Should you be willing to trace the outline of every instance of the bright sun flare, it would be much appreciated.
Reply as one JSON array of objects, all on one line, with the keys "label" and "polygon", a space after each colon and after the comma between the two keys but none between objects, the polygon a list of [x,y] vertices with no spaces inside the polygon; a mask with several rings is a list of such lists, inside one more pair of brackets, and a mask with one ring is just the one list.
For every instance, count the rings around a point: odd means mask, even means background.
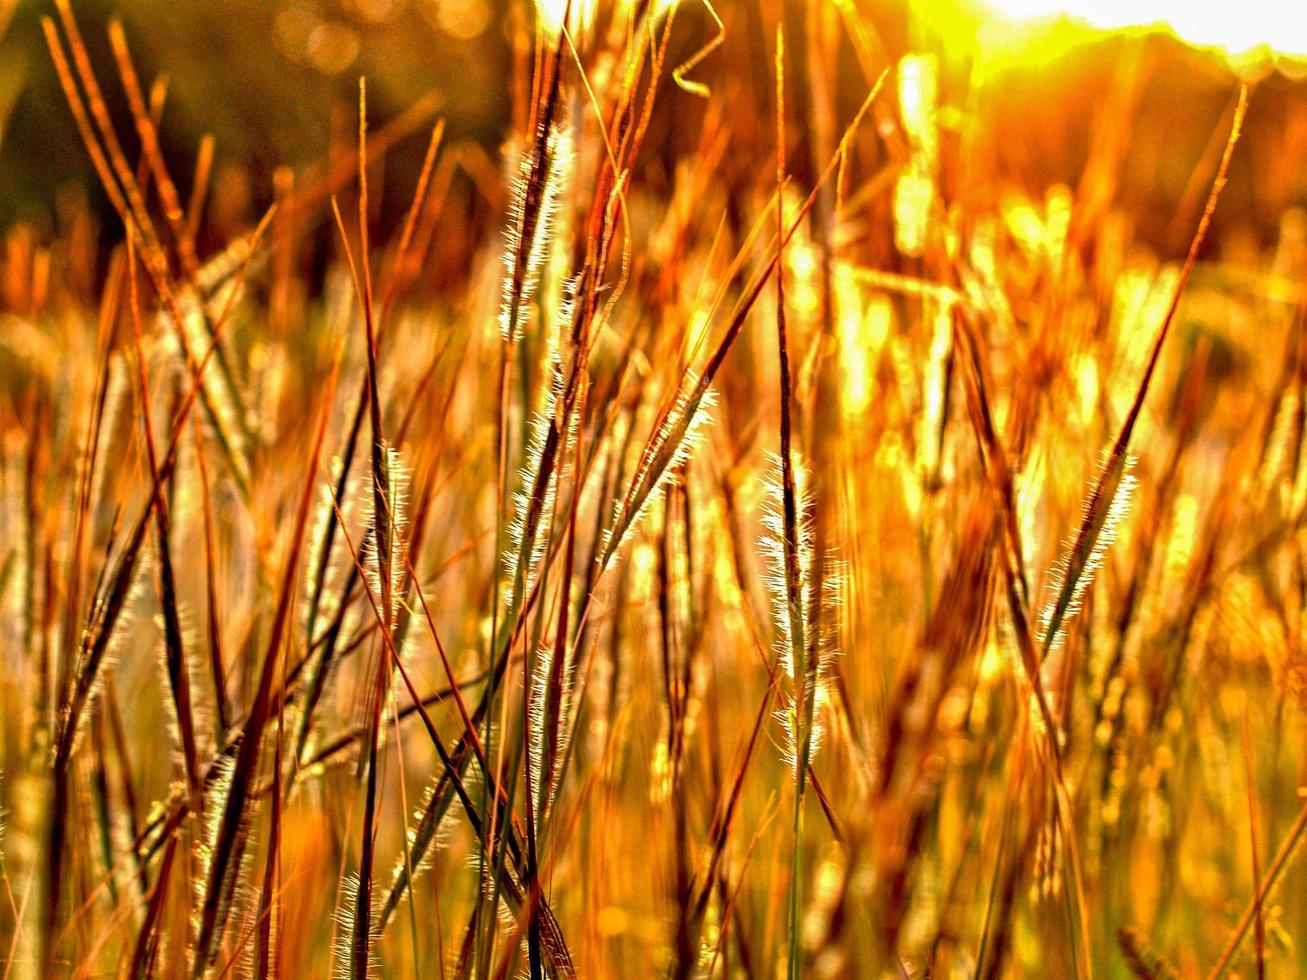
[{"label": "bright sun flare", "polygon": [[1222,48],[1236,56],[1265,46],[1286,55],[1307,55],[1307,5],[1298,0],[1245,0],[1235,3],[1213,0],[983,0],[984,5],[1005,16],[1014,19],[1048,18],[1064,15],[1083,20],[1096,27],[1110,29],[1164,25],[1191,44]]}]

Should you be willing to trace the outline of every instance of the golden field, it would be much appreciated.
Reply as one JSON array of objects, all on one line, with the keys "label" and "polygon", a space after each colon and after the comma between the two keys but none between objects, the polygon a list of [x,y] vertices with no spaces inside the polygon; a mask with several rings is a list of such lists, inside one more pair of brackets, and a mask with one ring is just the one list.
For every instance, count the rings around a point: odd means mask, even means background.
[{"label": "golden field", "polygon": [[1307,973],[1307,903],[1295,854],[1307,833],[1307,72],[1291,55],[1192,48],[1162,30],[1095,31],[1064,18],[1030,23],[967,4],[858,0],[393,0],[132,4],[0,0],[0,961],[4,977],[1293,977]]}]

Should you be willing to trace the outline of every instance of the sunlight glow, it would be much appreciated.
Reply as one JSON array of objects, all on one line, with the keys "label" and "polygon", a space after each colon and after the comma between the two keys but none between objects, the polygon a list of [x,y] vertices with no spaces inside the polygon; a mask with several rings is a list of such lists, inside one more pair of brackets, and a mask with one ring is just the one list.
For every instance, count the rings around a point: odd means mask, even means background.
[{"label": "sunlight glow", "polygon": [[903,58],[899,67],[899,96],[900,110],[911,151],[911,158],[897,180],[894,195],[894,207],[896,246],[904,255],[917,256],[923,252],[934,196],[934,175],[936,164],[937,137],[935,120],[936,100],[936,61],[930,55],[908,55]]},{"label": "sunlight glow", "polygon": [[556,34],[562,25],[564,17],[568,18],[568,27],[570,31],[575,32],[588,26],[593,21],[596,10],[596,0],[571,0],[569,9],[569,0],[537,0],[536,4],[541,27],[547,34]]},{"label": "sunlight glow", "polygon": [[1184,40],[1198,46],[1221,48],[1235,57],[1261,49],[1292,56],[1307,55],[1307,5],[1284,0],[1246,0],[1240,4],[1219,3],[1214,0],[981,0],[982,5],[1005,17],[1015,20],[1051,20],[1063,15],[1102,29],[1166,27]]}]

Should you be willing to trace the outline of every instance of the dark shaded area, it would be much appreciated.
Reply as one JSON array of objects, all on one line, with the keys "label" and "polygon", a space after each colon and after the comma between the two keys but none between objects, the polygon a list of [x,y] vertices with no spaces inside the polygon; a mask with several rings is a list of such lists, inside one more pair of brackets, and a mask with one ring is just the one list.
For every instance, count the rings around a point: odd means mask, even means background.
[{"label": "dark shaded area", "polygon": [[[136,146],[105,33],[111,17],[121,18],[143,85],[162,74],[169,80],[168,99],[160,130],[164,151],[183,193],[188,189],[197,146],[206,132],[216,137],[216,173],[234,165],[248,175],[256,209],[271,202],[272,171],[283,164],[298,170],[326,159],[333,125],[353,127],[358,75],[368,76],[371,124],[380,125],[429,92],[437,92],[450,140],[473,139],[495,148],[505,129],[510,95],[504,83],[508,53],[500,0],[487,0],[484,13],[486,26],[475,38],[460,41],[441,30],[420,4],[269,3],[258,0],[224,0],[220,3],[113,3],[102,0],[79,0],[74,11],[128,152]],[[95,208],[109,218],[108,208],[58,82],[40,26],[41,15],[55,16],[52,2],[24,3],[0,46],[0,73],[22,84],[0,141],[0,227],[20,218],[48,223],[61,185],[72,183],[91,188]],[[388,165],[400,172],[419,168],[425,141],[415,138],[396,148]],[[388,9],[386,19],[370,19],[362,11]],[[357,53],[342,66],[352,44]]]}]

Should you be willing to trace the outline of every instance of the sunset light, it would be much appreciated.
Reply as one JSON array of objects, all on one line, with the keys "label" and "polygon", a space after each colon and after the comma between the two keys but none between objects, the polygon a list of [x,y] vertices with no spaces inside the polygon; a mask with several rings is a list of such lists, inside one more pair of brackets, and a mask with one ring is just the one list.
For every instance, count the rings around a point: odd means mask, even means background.
[{"label": "sunset light", "polygon": [[1074,980],[1307,978],[1307,0],[0,0],[0,980],[627,980]]},{"label": "sunset light", "polygon": [[1169,30],[1181,39],[1198,46],[1219,48],[1236,57],[1263,47],[1285,55],[1307,56],[1307,5],[1293,0],[1246,0],[1242,2],[1218,2],[1214,0],[979,0],[981,5],[1016,23],[1028,22],[1045,23],[1060,17],[1067,17],[1104,30],[1136,28],[1157,28]]}]

